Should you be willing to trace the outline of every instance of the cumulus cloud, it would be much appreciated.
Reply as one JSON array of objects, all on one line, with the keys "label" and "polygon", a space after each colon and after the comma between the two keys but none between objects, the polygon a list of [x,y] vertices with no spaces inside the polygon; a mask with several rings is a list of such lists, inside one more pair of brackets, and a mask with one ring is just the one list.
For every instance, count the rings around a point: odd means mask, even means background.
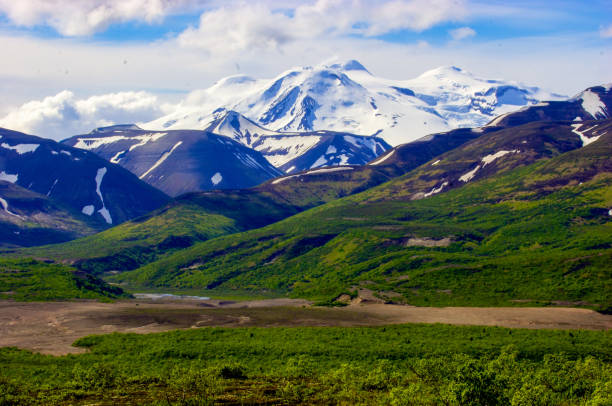
[{"label": "cumulus cloud", "polygon": [[609,25],[601,28],[600,31],[600,36],[603,38],[612,38],[612,24]]},{"label": "cumulus cloud", "polygon": [[84,99],[77,99],[71,91],[65,90],[55,95],[39,100],[28,102],[10,112],[4,117],[0,119],[0,126],[7,128],[57,140],[63,139],[76,134],[86,133],[97,127],[123,123],[132,123],[153,120],[168,111],[169,105],[160,105],[156,96],[146,92],[120,92],[94,96]]},{"label": "cumulus cloud", "polygon": [[77,0],[73,1],[55,0],[0,0],[0,12],[4,13],[14,24],[29,27],[40,25],[47,25],[53,28],[63,35],[68,36],[76,36],[89,35],[103,30],[111,24],[133,20],[143,21],[149,23],[160,22],[167,13],[193,5],[194,0]]},{"label": "cumulus cloud", "polygon": [[476,31],[473,29],[469,27],[462,27],[448,31],[454,41],[459,41],[476,35]]},{"label": "cumulus cloud", "polygon": [[349,35],[372,37],[403,29],[421,31],[442,22],[461,20],[467,14],[465,0],[379,0],[375,2],[368,0],[318,0],[300,3],[289,9],[279,9],[267,2],[251,2],[212,9],[203,13],[198,26],[189,28],[179,35],[178,40],[182,46],[199,48],[212,53],[221,53],[254,49],[277,49],[290,42],[301,40],[329,39]]}]

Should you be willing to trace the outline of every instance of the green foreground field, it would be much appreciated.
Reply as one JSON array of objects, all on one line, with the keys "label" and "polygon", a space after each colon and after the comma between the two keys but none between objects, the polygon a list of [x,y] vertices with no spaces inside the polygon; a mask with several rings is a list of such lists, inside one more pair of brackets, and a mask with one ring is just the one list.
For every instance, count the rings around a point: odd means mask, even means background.
[{"label": "green foreground field", "polygon": [[61,357],[45,356],[11,348],[0,349],[0,405],[41,404],[182,404],[351,404],[404,405],[418,404],[477,405],[609,405],[612,401],[612,334],[608,331],[567,331],[510,329],[490,327],[464,327],[441,325],[398,325],[381,327],[328,328],[207,328],[146,335],[118,334],[85,337],[75,344],[89,349],[88,353]]}]

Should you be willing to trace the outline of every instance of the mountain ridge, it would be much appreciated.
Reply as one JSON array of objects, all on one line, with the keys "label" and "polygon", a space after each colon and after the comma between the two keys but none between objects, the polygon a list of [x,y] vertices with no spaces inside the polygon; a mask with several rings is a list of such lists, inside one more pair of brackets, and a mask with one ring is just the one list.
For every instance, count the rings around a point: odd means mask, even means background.
[{"label": "mountain ridge", "polygon": [[354,61],[292,68],[271,79],[256,79],[243,75],[223,78],[208,89],[196,91],[172,113],[153,121],[141,124],[143,128],[160,130],[182,128],[206,128],[214,119],[212,114],[220,109],[237,111],[255,123],[274,131],[311,131],[326,130],[380,136],[393,146],[417,139],[429,133],[440,132],[459,127],[475,127],[483,125],[498,115],[541,100],[559,99],[564,97],[509,81],[481,79],[457,67],[441,67],[424,73],[416,78],[408,80],[393,80],[377,78],[358,62]]}]

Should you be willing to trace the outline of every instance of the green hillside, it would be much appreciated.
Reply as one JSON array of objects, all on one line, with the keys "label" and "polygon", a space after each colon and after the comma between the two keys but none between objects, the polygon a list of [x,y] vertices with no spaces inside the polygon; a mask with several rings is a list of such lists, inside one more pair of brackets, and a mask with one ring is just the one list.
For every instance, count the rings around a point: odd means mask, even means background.
[{"label": "green hillside", "polygon": [[142,264],[147,263],[185,247],[191,246],[194,242],[206,240],[224,234],[236,232],[240,230],[232,219],[220,215],[210,214],[193,204],[174,204],[154,212],[149,216],[130,221],[97,234],[62,244],[39,247],[20,251],[19,255],[29,255],[68,262],[90,273],[96,274],[115,269],[134,269]]},{"label": "green hillside", "polygon": [[103,281],[93,276],[59,264],[51,264],[29,259],[14,260],[10,259],[0,259],[0,300],[10,299],[20,301],[37,301],[79,299],[100,299],[105,300],[122,297],[128,297],[121,288],[109,285]]},{"label": "green hillside", "polygon": [[114,334],[86,337],[77,341],[75,345],[89,349],[87,353],[62,357],[51,357],[12,348],[0,348],[0,403],[10,405],[34,404],[85,405],[97,404],[208,405],[219,404],[246,405],[440,405],[608,405],[612,401],[610,381],[612,377],[609,333],[602,331],[535,330],[437,325],[396,325],[381,327],[336,328],[202,328],[155,334]]},{"label": "green hillside", "polygon": [[444,133],[434,134],[423,139],[394,148],[382,165],[351,166],[349,170],[337,171],[308,171],[267,182],[254,188],[239,190],[219,190],[186,194],[178,197],[163,208],[156,210],[145,216],[91,237],[67,243],[29,249],[21,251],[17,255],[40,257],[69,262],[89,272],[99,273],[117,270],[129,270],[161,258],[179,249],[216,236],[266,226],[302,211],[342,197],[357,193],[401,175],[436,156],[485,134],[495,132],[500,128],[486,128],[480,133],[467,129],[459,129]]},{"label": "green hillside", "polygon": [[342,293],[357,294],[359,289],[366,288],[389,300],[419,305],[510,305],[568,303],[608,310],[612,302],[612,224],[608,212],[612,206],[612,135],[603,135],[599,140],[586,147],[476,182],[468,182],[466,186],[421,200],[408,200],[389,192],[411,179],[412,173],[359,194],[331,202],[261,229],[215,239],[198,244],[134,271],[115,276],[113,280],[141,286],[187,288],[271,290],[279,293],[330,301]]}]

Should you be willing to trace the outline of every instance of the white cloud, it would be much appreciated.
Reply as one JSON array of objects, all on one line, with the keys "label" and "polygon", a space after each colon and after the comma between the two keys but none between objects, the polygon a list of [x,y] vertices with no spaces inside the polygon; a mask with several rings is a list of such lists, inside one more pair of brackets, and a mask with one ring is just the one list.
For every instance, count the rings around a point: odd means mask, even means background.
[{"label": "white cloud", "polygon": [[372,37],[403,29],[421,31],[443,22],[460,20],[466,16],[465,0],[318,0],[301,3],[290,10],[276,8],[269,2],[229,3],[232,5],[206,11],[201,15],[199,25],[189,28],[179,35],[178,40],[182,46],[199,48],[208,52],[217,54],[248,50],[279,49],[285,44],[301,40],[328,40],[348,35]]},{"label": "white cloud", "polygon": [[612,24],[611,24],[606,27],[602,27],[600,30],[600,36],[603,38],[612,38]]},{"label": "white cloud", "polygon": [[31,101],[13,110],[0,120],[0,126],[44,137],[58,140],[66,138],[72,135],[88,132],[97,127],[123,123],[131,123],[150,120],[164,114],[170,106],[160,104],[156,96],[146,92],[120,92],[94,96],[84,99],[77,99],[73,93],[65,90],[53,96],[47,97],[41,100]]},{"label": "white cloud", "polygon": [[103,30],[111,24],[134,20],[150,23],[160,22],[169,13],[188,6],[195,0],[74,0],[70,1],[60,0],[0,0],[0,12],[4,13],[14,24],[29,27],[40,25],[47,25],[53,28],[63,35],[68,36],[76,36],[89,35]]},{"label": "white cloud", "polygon": [[473,29],[469,27],[462,27],[448,31],[454,41],[459,41],[476,35],[476,31]]}]

